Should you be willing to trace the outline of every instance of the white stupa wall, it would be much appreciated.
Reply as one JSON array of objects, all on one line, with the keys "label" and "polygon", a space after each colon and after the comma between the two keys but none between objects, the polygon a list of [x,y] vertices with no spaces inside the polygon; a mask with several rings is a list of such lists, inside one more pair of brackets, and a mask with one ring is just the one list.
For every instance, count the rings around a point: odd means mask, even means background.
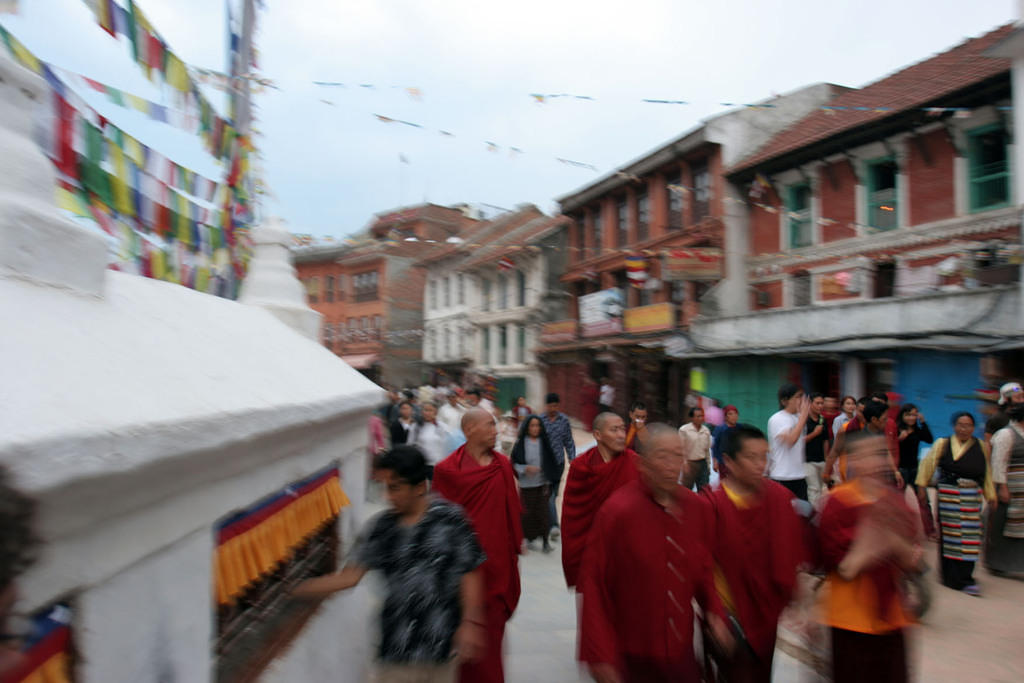
[{"label": "white stupa wall", "polygon": [[[257,279],[247,306],[170,284],[106,270],[103,241],[58,216],[52,204],[53,170],[29,138],[31,113],[47,86],[0,53],[0,320],[5,321],[0,347],[0,462],[39,504],[37,527],[44,544],[39,562],[20,580],[20,611],[30,611],[59,599],[71,600],[80,682],[181,681],[200,683],[212,680],[215,601],[213,595],[214,524],[225,516],[337,461],[341,463],[343,489],[352,501],[339,522],[344,540],[351,541],[362,510],[366,468],[366,420],[385,392],[309,338],[319,318],[295,302],[299,283],[288,281],[290,263],[275,260],[277,236],[270,233],[257,272],[271,273],[283,292]],[[272,681],[364,681],[370,618],[365,592],[358,591],[327,601],[263,678]]]}]

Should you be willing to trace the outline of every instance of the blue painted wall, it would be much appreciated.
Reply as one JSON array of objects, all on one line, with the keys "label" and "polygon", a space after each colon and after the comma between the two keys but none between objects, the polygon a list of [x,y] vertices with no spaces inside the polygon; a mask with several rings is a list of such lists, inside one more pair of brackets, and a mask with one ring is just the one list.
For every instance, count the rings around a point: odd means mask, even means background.
[{"label": "blue painted wall", "polygon": [[973,396],[976,389],[982,386],[980,374],[980,358],[978,354],[911,350],[895,352],[892,356],[896,362],[896,386],[894,390],[903,397],[903,402],[913,402],[925,416],[936,439],[947,436],[953,431],[949,420],[953,413],[961,410],[970,412],[976,419],[976,436],[982,437],[985,419],[980,411],[980,402]]}]

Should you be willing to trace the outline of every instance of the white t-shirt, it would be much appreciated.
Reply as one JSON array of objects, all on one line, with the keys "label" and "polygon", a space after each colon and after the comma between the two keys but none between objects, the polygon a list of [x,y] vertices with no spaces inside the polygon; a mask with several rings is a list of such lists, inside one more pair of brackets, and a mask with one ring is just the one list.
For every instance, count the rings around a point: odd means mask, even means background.
[{"label": "white t-shirt", "polygon": [[423,451],[427,465],[434,466],[446,457],[445,447],[448,439],[448,431],[439,421],[435,423],[424,423],[420,425],[415,437],[415,444]]},{"label": "white t-shirt", "polygon": [[793,429],[799,422],[799,415],[781,409],[771,417],[768,422],[769,451],[768,458],[768,475],[771,479],[786,481],[805,479],[805,439],[801,437],[791,446],[787,446],[784,442],[785,435]]},{"label": "white t-shirt", "polygon": [[453,406],[447,402],[438,409],[438,421],[442,423],[451,432],[456,432],[461,431],[461,420],[466,411],[461,405]]}]

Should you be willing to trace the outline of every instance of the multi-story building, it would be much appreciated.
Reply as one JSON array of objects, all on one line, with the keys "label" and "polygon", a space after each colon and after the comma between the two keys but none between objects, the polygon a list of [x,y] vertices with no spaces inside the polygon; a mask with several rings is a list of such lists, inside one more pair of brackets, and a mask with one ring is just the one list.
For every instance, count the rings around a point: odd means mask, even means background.
[{"label": "multi-story building", "polygon": [[563,395],[563,408],[576,418],[584,414],[580,390],[586,378],[608,377],[616,390],[614,408],[623,415],[632,400],[644,400],[655,419],[682,420],[691,386],[689,362],[674,357],[686,339],[680,335],[700,312],[731,305],[733,282],[722,277],[744,266],[744,251],[731,248],[743,221],[722,171],[766,142],[771,137],[845,89],[820,83],[751,107],[720,115],[608,175],[559,200],[563,214],[569,218],[569,264],[562,280],[570,295],[568,317],[542,327],[540,355],[546,369],[548,388]]},{"label": "multi-story building", "polygon": [[346,244],[302,247],[295,250],[295,260],[300,279],[305,283],[310,306],[324,315],[322,342],[348,363],[379,383],[401,387],[416,385],[424,379],[420,352],[423,335],[423,295],[426,272],[417,264],[421,258],[440,252],[465,229],[475,223],[463,207],[448,207],[427,204],[380,214],[375,217],[366,234]]},{"label": "multi-story building", "polygon": [[1013,106],[1009,61],[984,54],[1012,30],[1008,25],[858,89],[846,91],[725,171],[735,197],[739,243],[748,253],[742,268],[728,274],[735,279],[729,310],[745,313],[703,317],[692,324],[685,355],[702,368],[708,394],[739,405],[744,418],[762,425],[776,408],[775,393],[780,381],[797,381],[810,390],[859,396],[873,390],[893,390],[938,419],[957,409],[977,409],[973,393],[988,382],[1024,371],[1021,311],[1016,283],[1020,272],[1020,198],[1015,192],[1010,111]]},{"label": "multi-story building", "polygon": [[493,392],[498,406],[508,408],[516,396],[523,395],[537,410],[543,402],[544,380],[534,352],[541,325],[548,320],[565,316],[566,300],[559,278],[564,271],[566,258],[565,219],[547,216],[530,204],[481,224],[466,233],[464,243],[429,261],[424,300],[425,334],[422,354],[436,381],[452,380],[466,385],[479,384]]}]

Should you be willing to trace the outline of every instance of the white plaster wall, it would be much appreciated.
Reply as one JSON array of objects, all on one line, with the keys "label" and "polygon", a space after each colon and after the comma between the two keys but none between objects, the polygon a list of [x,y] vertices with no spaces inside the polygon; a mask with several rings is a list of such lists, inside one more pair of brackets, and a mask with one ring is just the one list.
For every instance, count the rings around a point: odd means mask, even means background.
[{"label": "white plaster wall", "polygon": [[375,625],[377,621],[371,607],[374,602],[365,578],[363,583],[354,589],[334,596],[326,600],[306,625],[300,637],[290,645],[288,649],[265,670],[260,680],[265,683],[360,683],[366,680],[368,666],[373,657],[373,648],[378,636]]},{"label": "white plaster wall", "polygon": [[210,594],[213,532],[207,528],[196,531],[147,557],[80,595],[75,602],[74,631],[77,646],[83,657],[79,670],[81,683],[109,683],[118,681],[203,683],[211,679],[211,647],[213,611]]},{"label": "white plaster wall", "polygon": [[[691,327],[691,335],[698,348],[717,351],[778,347],[855,338],[866,335],[889,336],[910,333],[932,333],[969,328],[971,332],[1010,335],[1024,333],[1024,325],[1016,315],[1018,294],[1012,287],[923,295],[898,299],[870,300],[794,309],[766,311],[744,316],[697,320]],[[969,323],[975,318],[980,318],[974,325]]]}]

